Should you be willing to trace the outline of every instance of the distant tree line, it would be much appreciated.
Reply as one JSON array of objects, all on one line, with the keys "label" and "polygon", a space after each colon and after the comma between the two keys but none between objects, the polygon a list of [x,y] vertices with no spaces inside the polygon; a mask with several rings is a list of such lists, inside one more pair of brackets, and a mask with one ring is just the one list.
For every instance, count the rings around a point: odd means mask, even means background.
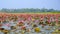
[{"label": "distant tree line", "polygon": [[37,9],[31,8],[29,10],[29,8],[17,9],[10,9],[2,8],[0,11],[1,12],[12,13],[27,13],[31,12],[34,13],[45,12],[58,12],[59,14],[60,10],[48,9],[44,9],[46,8],[41,9],[35,8]]}]

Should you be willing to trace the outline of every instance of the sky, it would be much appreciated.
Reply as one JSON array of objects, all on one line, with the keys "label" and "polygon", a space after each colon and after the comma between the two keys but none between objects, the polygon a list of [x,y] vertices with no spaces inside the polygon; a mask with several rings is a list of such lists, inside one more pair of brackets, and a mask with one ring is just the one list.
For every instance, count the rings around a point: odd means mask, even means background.
[{"label": "sky", "polygon": [[13,9],[17,8],[15,9],[27,8],[37,8],[41,9],[44,8],[49,9],[53,9],[60,10],[60,0],[0,0],[0,9],[3,8]]}]

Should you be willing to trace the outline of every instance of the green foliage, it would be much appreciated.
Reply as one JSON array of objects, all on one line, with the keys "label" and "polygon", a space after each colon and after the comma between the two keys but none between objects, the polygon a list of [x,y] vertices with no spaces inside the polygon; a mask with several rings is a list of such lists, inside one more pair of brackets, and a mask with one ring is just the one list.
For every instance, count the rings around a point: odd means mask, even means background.
[{"label": "green foliage", "polygon": [[11,13],[40,13],[45,12],[43,13],[47,12],[58,13],[60,13],[60,11],[59,10],[49,9],[43,9],[45,8],[41,9],[36,8],[36,9],[31,8],[29,9],[27,8],[23,9],[25,8],[21,9],[6,9],[4,8],[0,10],[0,12]]}]

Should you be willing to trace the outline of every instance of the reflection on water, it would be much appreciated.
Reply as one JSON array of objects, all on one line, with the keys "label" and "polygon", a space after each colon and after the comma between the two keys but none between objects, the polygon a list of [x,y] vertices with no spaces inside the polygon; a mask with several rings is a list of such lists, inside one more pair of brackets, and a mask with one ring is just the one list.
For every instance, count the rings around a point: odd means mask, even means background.
[{"label": "reflection on water", "polygon": [[[30,32],[26,32],[23,34],[52,34],[50,33],[54,32],[55,29],[59,27],[56,26],[51,26],[47,25],[42,28],[42,25],[36,25],[40,28],[41,32],[37,33],[35,32],[33,27],[26,24],[25,25],[28,30],[29,27],[31,31]],[[20,27],[21,28],[20,26],[16,28],[16,30],[13,29],[12,31],[10,27],[12,26],[16,26],[16,23],[12,22],[8,22],[10,23],[4,23],[2,27],[0,27],[1,28],[3,28],[9,30],[9,32],[7,33],[12,34],[21,34],[22,29],[21,31]],[[0,34],[2,34],[4,33],[0,31]],[[36,24],[37,24],[37,23],[36,22]],[[31,24],[30,23],[30,25],[31,25]],[[32,28],[33,28],[33,29],[32,30]]]}]

